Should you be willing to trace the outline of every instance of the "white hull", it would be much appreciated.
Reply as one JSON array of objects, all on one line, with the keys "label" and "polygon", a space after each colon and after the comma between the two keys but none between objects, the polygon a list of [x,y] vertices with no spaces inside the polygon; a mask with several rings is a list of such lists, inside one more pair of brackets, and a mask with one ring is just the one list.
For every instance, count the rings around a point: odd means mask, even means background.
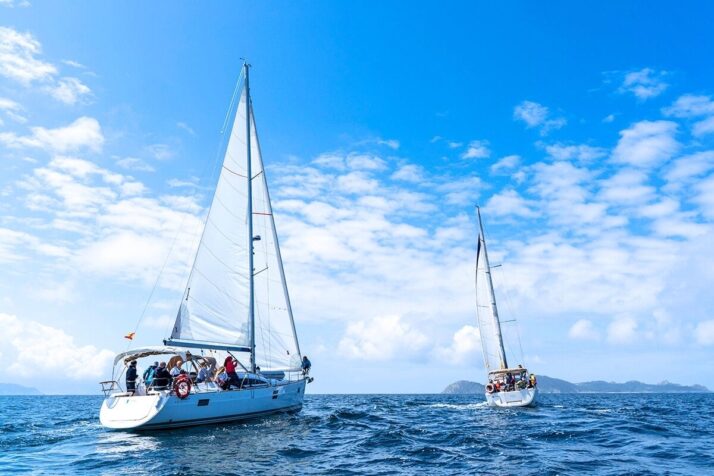
[{"label": "white hull", "polygon": [[100,421],[103,426],[114,429],[153,430],[226,422],[262,416],[275,413],[297,411],[302,407],[306,381],[300,380],[295,382],[279,383],[269,386],[227,391],[221,391],[213,387],[194,388],[188,397],[181,399],[167,391],[153,392],[144,396],[131,396],[125,393],[111,395],[104,400],[100,412]]},{"label": "white hull", "polygon": [[535,403],[535,399],[537,392],[537,387],[511,391],[504,391],[485,394],[486,400],[489,406],[496,407],[520,407],[533,405]]}]

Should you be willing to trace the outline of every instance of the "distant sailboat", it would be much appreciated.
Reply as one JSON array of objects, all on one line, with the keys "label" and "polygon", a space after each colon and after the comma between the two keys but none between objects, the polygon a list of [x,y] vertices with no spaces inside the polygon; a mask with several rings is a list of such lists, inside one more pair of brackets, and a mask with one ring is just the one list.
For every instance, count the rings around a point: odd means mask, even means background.
[{"label": "distant sailboat", "polygon": [[[301,409],[306,385],[310,379],[302,368],[302,359],[294,323],[251,102],[249,83],[249,64],[243,66],[244,84],[238,104],[231,110],[232,124],[220,174],[198,248],[172,332],[163,345],[130,350],[117,355],[112,380],[102,382],[105,396],[100,412],[100,421],[106,427],[116,429],[158,429],[229,421]],[[168,360],[170,365],[178,362],[183,374],[174,379],[173,384],[161,387],[137,377],[134,391],[122,389],[118,379],[138,359]],[[199,378],[202,367],[212,371],[229,356],[238,355],[235,385],[227,390],[218,382]]]},{"label": "distant sailboat", "polygon": [[527,369],[520,366],[513,368],[509,368],[501,330],[491,272],[487,251],[480,211],[477,206],[477,213],[479,224],[479,233],[477,250],[476,273],[477,316],[485,367],[487,372],[488,382],[486,386],[486,401],[490,406],[507,407],[527,406],[534,403],[537,392],[535,381],[531,382]]}]

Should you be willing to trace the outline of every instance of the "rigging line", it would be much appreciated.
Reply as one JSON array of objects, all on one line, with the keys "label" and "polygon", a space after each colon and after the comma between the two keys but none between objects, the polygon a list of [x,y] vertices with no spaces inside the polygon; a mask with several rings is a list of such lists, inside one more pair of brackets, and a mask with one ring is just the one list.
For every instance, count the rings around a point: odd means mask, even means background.
[{"label": "rigging line", "polygon": [[204,243],[202,245],[202,249],[206,250],[221,264],[231,273],[237,273],[237,271],[232,268],[225,262],[214,252]]},{"label": "rigging line", "polygon": [[233,106],[238,95],[239,90],[242,83],[244,73],[243,68],[241,68],[231,99],[229,106],[224,119],[224,122],[221,129],[220,133],[222,136],[224,132],[233,110]]},{"label": "rigging line", "polygon": [[240,216],[233,212],[225,203],[222,199],[217,196],[214,198],[214,202],[217,202],[221,204],[225,210],[235,218],[238,220],[244,220],[248,217],[242,216]]},{"label": "rigging line", "polygon": [[234,175],[244,178],[247,178],[247,176],[234,171],[228,168],[227,166],[223,165],[222,168]]},{"label": "rigging line", "polygon": [[216,231],[218,231],[227,241],[241,250],[241,251],[248,252],[247,248],[243,248],[243,245],[239,243],[235,242],[219,228],[217,224],[212,220],[208,220],[206,223],[210,223]]}]

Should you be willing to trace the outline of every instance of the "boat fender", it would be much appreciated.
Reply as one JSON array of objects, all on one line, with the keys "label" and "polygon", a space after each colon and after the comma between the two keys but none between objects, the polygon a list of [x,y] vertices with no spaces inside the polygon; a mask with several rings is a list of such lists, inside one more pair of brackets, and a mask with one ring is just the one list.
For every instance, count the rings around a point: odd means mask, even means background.
[{"label": "boat fender", "polygon": [[492,393],[494,392],[495,388],[495,387],[492,383],[488,383],[485,388],[487,393],[491,394]]},{"label": "boat fender", "polygon": [[175,381],[173,387],[175,394],[181,399],[185,399],[190,394],[191,386],[191,382],[189,377],[185,375],[180,375]]}]

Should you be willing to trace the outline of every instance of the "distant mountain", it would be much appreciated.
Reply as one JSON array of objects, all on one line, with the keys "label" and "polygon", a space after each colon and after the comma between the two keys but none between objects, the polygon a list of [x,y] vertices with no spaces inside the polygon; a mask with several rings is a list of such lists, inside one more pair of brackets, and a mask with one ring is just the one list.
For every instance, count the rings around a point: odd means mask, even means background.
[{"label": "distant mountain", "polygon": [[485,390],[484,385],[474,382],[461,380],[451,384],[444,389],[442,393],[445,394],[483,394]]},{"label": "distant mountain", "polygon": [[579,393],[578,385],[561,379],[553,378],[546,376],[537,376],[537,380],[538,390],[543,393]]},{"label": "distant mountain", "polygon": [[4,383],[0,382],[0,395],[4,396],[13,395],[40,395],[43,394],[36,389],[32,388],[10,383]]},{"label": "distant mountain", "polygon": [[[636,381],[631,381],[624,383],[597,381],[578,383],[573,383],[560,379],[544,376],[537,376],[539,392],[544,393],[705,393],[710,391],[702,385],[695,385],[687,386],[664,381],[658,384],[648,384]],[[467,381],[458,381],[446,387],[442,394],[478,394],[484,392],[484,386],[479,383]]]},{"label": "distant mountain", "polygon": [[637,381],[629,381],[625,383],[621,383],[598,381],[593,381],[576,384],[580,393],[596,392],[601,393],[621,393],[625,392],[630,393],[695,393],[710,392],[707,388],[701,385],[697,385],[687,386],[664,381],[658,384],[648,384]]}]

